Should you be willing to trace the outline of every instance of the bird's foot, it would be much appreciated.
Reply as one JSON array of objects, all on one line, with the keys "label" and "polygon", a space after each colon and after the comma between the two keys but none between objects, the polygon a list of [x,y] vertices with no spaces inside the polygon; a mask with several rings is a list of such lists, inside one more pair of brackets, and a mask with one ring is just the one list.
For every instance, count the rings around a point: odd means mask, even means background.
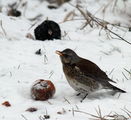
[{"label": "bird's foot", "polygon": [[86,94],[85,95],[80,102],[84,102],[83,101],[88,95],[88,93]]},{"label": "bird's foot", "polygon": [[78,94],[75,95],[77,96],[82,95],[80,94],[82,93],[78,93]]}]

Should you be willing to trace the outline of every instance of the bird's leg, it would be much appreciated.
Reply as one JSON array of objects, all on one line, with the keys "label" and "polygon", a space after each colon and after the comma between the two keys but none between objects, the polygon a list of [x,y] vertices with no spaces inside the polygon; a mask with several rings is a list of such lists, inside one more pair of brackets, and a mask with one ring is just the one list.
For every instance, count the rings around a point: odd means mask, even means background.
[{"label": "bird's leg", "polygon": [[78,94],[75,95],[77,96],[82,95],[80,94],[82,93],[78,93]]},{"label": "bird's leg", "polygon": [[80,102],[84,102],[83,101],[88,95],[88,94],[87,92]]}]

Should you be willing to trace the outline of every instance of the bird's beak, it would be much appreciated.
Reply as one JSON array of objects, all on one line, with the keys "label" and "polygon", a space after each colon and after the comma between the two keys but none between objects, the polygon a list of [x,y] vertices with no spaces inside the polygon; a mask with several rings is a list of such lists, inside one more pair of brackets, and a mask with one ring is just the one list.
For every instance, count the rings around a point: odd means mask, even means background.
[{"label": "bird's beak", "polygon": [[57,49],[55,53],[61,56],[63,56],[63,54],[59,51]]},{"label": "bird's beak", "polygon": [[51,35],[52,35],[52,31],[50,30],[48,30],[48,34]]}]

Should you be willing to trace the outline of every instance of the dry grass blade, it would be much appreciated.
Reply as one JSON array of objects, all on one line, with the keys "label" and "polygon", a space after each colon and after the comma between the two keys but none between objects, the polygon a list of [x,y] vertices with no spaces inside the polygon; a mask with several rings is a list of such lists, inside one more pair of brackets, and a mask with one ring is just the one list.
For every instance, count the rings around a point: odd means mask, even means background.
[{"label": "dry grass blade", "polygon": [[124,110],[124,112],[126,112],[129,117],[130,118],[128,118],[123,115],[122,115],[115,113],[113,115],[111,111],[108,115],[102,116],[101,110],[99,106],[98,105],[98,109],[96,109],[97,115],[94,115],[83,111],[75,110],[73,111],[77,112],[89,115],[89,116],[94,117],[89,119],[96,120],[128,120],[131,118],[131,114],[130,116],[131,112],[127,110]]},{"label": "dry grass blade", "polygon": [[79,110],[79,107],[76,105],[75,105],[77,110]]},{"label": "dry grass blade", "polygon": [[54,104],[49,101],[46,101],[51,105],[52,105]]},{"label": "dry grass blade", "polygon": [[27,10],[28,4],[27,0],[22,6],[24,7],[23,16],[25,16]]},{"label": "dry grass blade", "polygon": [[130,119],[131,117],[131,116],[126,110],[122,110],[129,116]]},{"label": "dry grass blade", "polygon": [[46,54],[44,54],[44,64],[47,64],[48,60],[48,58]]},{"label": "dry grass blade", "polygon": [[24,120],[28,120],[22,113],[21,116],[22,116]]},{"label": "dry grass blade", "polygon": [[122,73],[126,80],[129,80],[126,75],[122,72]]},{"label": "dry grass blade", "polygon": [[76,112],[77,112],[89,115],[95,118],[100,118],[97,116],[83,111],[75,110],[73,111]]},{"label": "dry grass blade", "polygon": [[44,120],[46,119],[42,116],[39,116],[39,120]]},{"label": "dry grass blade", "polygon": [[129,119],[122,115],[120,115],[116,113],[113,115],[107,116],[111,118],[107,120],[129,120]]},{"label": "dry grass blade", "polygon": [[98,107],[98,111],[96,108],[96,113],[97,111],[98,117],[99,115],[101,119],[102,117],[101,110],[99,106]]},{"label": "dry grass blade", "polygon": [[69,12],[65,17],[62,23],[68,21],[70,17],[71,21],[72,20],[75,14],[75,13],[74,9],[73,11]]},{"label": "dry grass blade", "polygon": [[72,114],[74,117],[75,113],[74,108],[72,108]]},{"label": "dry grass blade", "polygon": [[50,74],[49,76],[49,80],[51,78],[54,73],[54,71],[52,71],[48,74]]},{"label": "dry grass blade", "polygon": [[110,76],[115,69],[114,67],[110,72],[109,74]]},{"label": "dry grass blade", "polygon": [[69,104],[71,104],[68,99],[67,100],[64,96],[64,100]]},{"label": "dry grass blade", "polygon": [[41,19],[43,15],[41,14],[36,15],[35,17],[28,19],[31,21],[40,20]]},{"label": "dry grass blade", "polygon": [[124,70],[128,73],[129,73],[130,76],[131,74],[131,69],[130,71],[124,68]]},{"label": "dry grass blade", "polygon": [[31,25],[28,29],[29,30],[37,24],[37,21]]},{"label": "dry grass blade", "polygon": [[131,111],[129,111],[125,106],[124,109],[122,109],[129,117],[130,119],[131,117]]},{"label": "dry grass blade", "polygon": [[[80,12],[83,16],[87,22],[87,26],[89,23],[90,27],[94,27],[93,26],[91,23],[92,19],[91,21],[90,15],[89,17],[88,14],[87,14],[77,5],[76,7]],[[86,26],[86,25],[85,24],[85,26]]]},{"label": "dry grass blade", "polygon": [[3,27],[2,20],[0,20],[0,25],[3,32],[5,36],[7,35],[5,29]]}]

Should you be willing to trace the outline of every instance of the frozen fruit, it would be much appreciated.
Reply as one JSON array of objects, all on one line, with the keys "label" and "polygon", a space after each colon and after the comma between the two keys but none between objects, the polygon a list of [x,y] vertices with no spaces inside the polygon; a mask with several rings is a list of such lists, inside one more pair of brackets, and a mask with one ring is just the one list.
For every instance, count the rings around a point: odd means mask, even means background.
[{"label": "frozen fruit", "polygon": [[38,100],[46,100],[52,97],[55,93],[55,87],[53,83],[49,80],[45,80],[41,79],[36,81],[35,82],[33,85],[31,89],[31,95],[33,99]]}]

